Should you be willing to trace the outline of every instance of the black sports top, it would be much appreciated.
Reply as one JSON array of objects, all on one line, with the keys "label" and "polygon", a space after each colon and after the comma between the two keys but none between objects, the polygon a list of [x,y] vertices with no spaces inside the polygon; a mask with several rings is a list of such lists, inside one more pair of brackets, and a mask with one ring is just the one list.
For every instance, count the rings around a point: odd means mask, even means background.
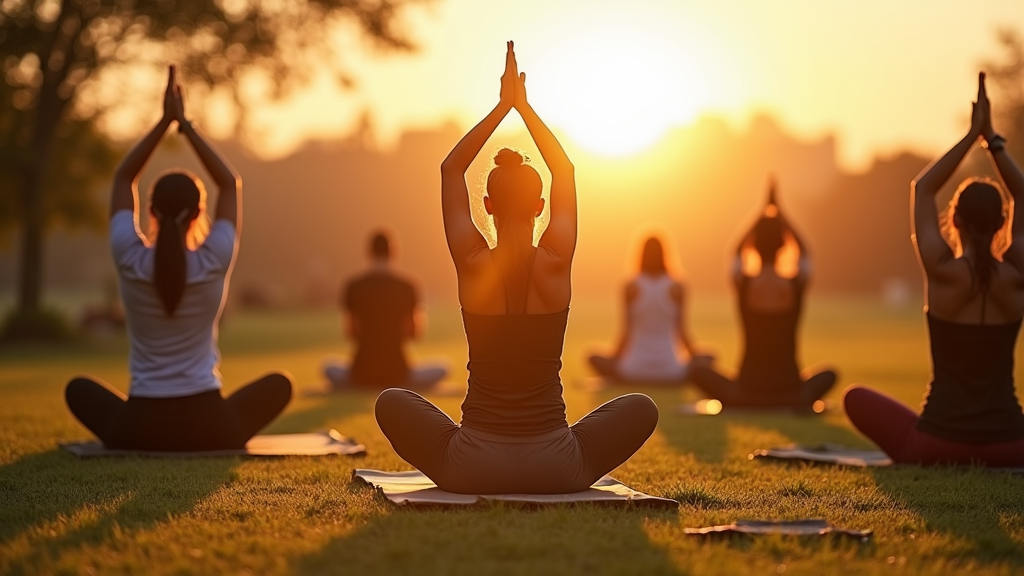
[{"label": "black sports top", "polygon": [[342,307],[356,318],[359,328],[356,350],[352,364],[351,377],[356,386],[375,386],[400,385],[408,379],[408,367],[403,348],[406,324],[415,312],[417,301],[416,289],[412,283],[390,272],[370,272],[353,280],[346,285],[342,297]]},{"label": "black sports top", "polygon": [[542,434],[567,426],[561,383],[559,375],[568,312],[568,308],[560,312],[549,314],[480,315],[462,312],[469,349],[469,383],[467,395],[462,405],[462,425],[476,430],[511,436],[525,436]]},{"label": "black sports top", "polygon": [[917,426],[918,430],[946,440],[974,444],[1007,442],[1024,438],[1024,415],[1015,393],[1014,382],[1014,357],[1016,342],[1022,324],[1021,320],[1007,324],[989,325],[962,324],[939,319],[927,314],[933,369],[933,376]]},{"label": "black sports top", "polygon": [[790,309],[779,312],[766,312],[755,310],[749,305],[747,293],[750,278],[743,275],[738,288],[739,309],[744,331],[744,348],[743,357],[737,381],[742,395],[747,396],[773,396],[800,393],[802,382],[797,364],[796,340],[798,325],[802,309],[805,282],[797,278],[791,280],[794,293],[794,302]]}]

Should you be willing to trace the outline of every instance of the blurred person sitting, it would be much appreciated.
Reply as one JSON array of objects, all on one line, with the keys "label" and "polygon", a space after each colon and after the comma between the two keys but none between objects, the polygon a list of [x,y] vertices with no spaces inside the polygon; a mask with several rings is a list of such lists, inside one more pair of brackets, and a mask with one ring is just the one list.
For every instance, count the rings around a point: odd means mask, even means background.
[{"label": "blurred person sitting", "polygon": [[[709,367],[695,366],[691,378],[707,395],[720,401],[724,407],[777,408],[811,409],[835,384],[837,377],[832,369],[802,376],[798,367],[797,354],[797,334],[807,286],[811,273],[811,261],[806,245],[778,206],[774,182],[771,182],[768,199],[762,214],[738,245],[733,265],[733,277],[744,336],[743,354],[739,374],[734,380]],[[785,248],[795,249],[796,270],[783,271],[780,257]],[[752,272],[746,269],[744,258],[749,255],[759,261],[759,270]]]},{"label": "blurred person sitting", "polygon": [[447,374],[447,367],[436,364],[426,364],[416,367],[409,367],[403,347],[405,342],[418,337],[421,315],[416,288],[412,282],[396,273],[392,264],[392,243],[385,232],[379,231],[371,235],[369,250],[371,265],[368,271],[348,281],[342,291],[340,304],[344,314],[346,335],[355,341],[356,347],[351,367],[333,362],[325,363],[324,373],[334,391],[349,389],[382,389],[393,386],[404,386],[415,389],[428,389],[437,385]]},{"label": "blurred person sitting", "polygon": [[[650,236],[643,244],[639,272],[625,287],[623,303],[625,314],[625,325],[614,356],[591,355],[588,360],[594,370],[611,383],[681,384],[688,378],[691,366],[710,365],[712,356],[698,353],[694,346],[687,327],[686,304],[686,287],[682,280],[674,278],[668,271],[663,244],[657,236]],[[677,344],[682,346],[682,354],[677,354]]]},{"label": "blurred person sitting", "polygon": [[[873,441],[896,463],[974,465],[1001,467],[1024,467],[1024,414],[1015,393],[1014,356],[1024,314],[1024,237],[1024,210],[1017,210],[1014,202],[1024,196],[1024,174],[1005,148],[1006,140],[993,131],[983,72],[968,134],[918,176],[911,185],[912,237],[925,280],[925,313],[928,326],[933,371],[921,414],[888,396],[865,387],[853,386],[844,395],[844,409],[854,426]],[[968,178],[959,185],[942,219],[948,236],[944,238],[935,198],[976,142],[983,140],[1004,186],[987,179]]]},{"label": "blurred person sitting", "polygon": [[[131,380],[127,398],[93,377],[76,377],[68,383],[64,394],[71,413],[109,448],[163,451],[192,451],[238,449],[282,412],[293,394],[290,377],[280,373],[270,373],[224,397],[219,371],[218,326],[237,249],[242,209],[241,178],[185,117],[183,100],[171,66],[164,101],[163,116],[154,128],[128,152],[114,174],[110,210],[110,244],[118,275],[129,336],[129,365]],[[163,173],[154,184],[149,199],[150,226],[156,230],[153,242],[140,233],[137,196],[140,173],[172,122],[176,123],[219,189],[212,228],[206,217],[206,192],[199,178],[181,169]]]}]

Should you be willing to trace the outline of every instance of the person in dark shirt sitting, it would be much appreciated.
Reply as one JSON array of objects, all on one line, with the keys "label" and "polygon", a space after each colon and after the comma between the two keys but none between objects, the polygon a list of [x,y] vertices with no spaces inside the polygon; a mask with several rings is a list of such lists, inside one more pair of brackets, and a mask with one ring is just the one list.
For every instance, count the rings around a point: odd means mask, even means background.
[{"label": "person in dark shirt sitting", "polygon": [[426,365],[410,368],[403,349],[404,342],[418,337],[418,298],[415,286],[408,280],[396,274],[391,264],[391,243],[386,233],[379,231],[371,235],[370,248],[371,267],[369,271],[347,282],[342,292],[340,304],[345,313],[345,331],[357,344],[351,368],[330,362],[325,366],[324,373],[334,390],[357,388],[378,389],[401,385],[416,389],[432,388],[447,375],[447,369],[439,365]]},{"label": "person in dark shirt sitting", "polygon": [[[979,90],[968,134],[947,153],[927,167],[911,184],[912,238],[925,278],[926,316],[930,338],[933,375],[921,415],[894,399],[865,387],[851,387],[844,396],[845,411],[856,428],[871,439],[896,463],[979,465],[997,467],[1024,467],[1024,415],[1014,391],[1014,355],[1024,313],[1024,237],[1024,210],[1014,210],[1012,203],[1024,196],[1024,174],[1005,149],[1006,140],[992,130],[983,72],[979,77]],[[1012,201],[995,181],[974,178],[963,181],[951,201],[945,219],[950,243],[942,235],[935,198],[977,140],[982,139]]]}]

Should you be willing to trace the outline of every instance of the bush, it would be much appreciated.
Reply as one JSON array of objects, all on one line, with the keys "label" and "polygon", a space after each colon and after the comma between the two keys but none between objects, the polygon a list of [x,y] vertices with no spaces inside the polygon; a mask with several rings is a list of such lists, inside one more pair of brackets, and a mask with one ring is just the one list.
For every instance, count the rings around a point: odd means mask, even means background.
[{"label": "bush", "polygon": [[72,340],[76,335],[72,325],[64,313],[58,310],[45,308],[31,311],[17,310],[10,312],[4,320],[2,330],[0,330],[0,340],[11,342],[55,342]]}]

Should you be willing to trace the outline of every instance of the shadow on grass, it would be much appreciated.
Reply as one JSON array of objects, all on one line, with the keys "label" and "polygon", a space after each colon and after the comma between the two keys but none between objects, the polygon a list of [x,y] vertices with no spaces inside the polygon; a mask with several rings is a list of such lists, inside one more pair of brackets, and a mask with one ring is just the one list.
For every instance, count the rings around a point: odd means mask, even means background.
[{"label": "shadow on grass", "polygon": [[[879,490],[920,517],[928,529],[951,535],[959,541],[943,549],[944,555],[954,561],[970,558],[973,562],[984,563],[1010,562],[1024,569],[1024,548],[1020,540],[1024,527],[1024,506],[1020,497],[1024,492],[1024,477],[979,468],[929,467],[902,466],[888,469],[873,469],[872,474]],[[1013,527],[1019,533],[1015,541],[1007,531]]]},{"label": "shadow on grass", "polygon": [[442,511],[398,509],[388,503],[391,512],[373,519],[352,534],[330,541],[315,553],[297,559],[292,568],[297,575],[360,574],[473,575],[496,574],[584,574],[613,573],[679,575],[685,574],[672,563],[666,551],[652,544],[643,528],[646,518],[656,522],[673,523],[678,521],[675,511],[647,511],[635,508],[626,510],[583,506],[563,506],[530,510],[499,503],[478,508]]},{"label": "shadow on grass", "polygon": [[[377,396],[376,392],[341,392],[332,394],[305,398],[301,400],[307,407],[287,412],[276,419],[265,429],[260,433],[267,434],[294,433],[309,432],[328,427],[331,423],[359,413],[372,412],[374,402]],[[345,430],[339,430],[340,433],[345,434]]]},{"label": "shadow on grass", "polygon": [[0,563],[0,573],[34,573],[37,567],[72,550],[101,543],[123,534],[145,529],[170,517],[187,513],[201,500],[232,481],[236,458],[215,458],[191,460],[166,460],[135,458],[110,458],[82,460],[58,450],[27,456],[0,469],[0,541],[12,546]]}]

